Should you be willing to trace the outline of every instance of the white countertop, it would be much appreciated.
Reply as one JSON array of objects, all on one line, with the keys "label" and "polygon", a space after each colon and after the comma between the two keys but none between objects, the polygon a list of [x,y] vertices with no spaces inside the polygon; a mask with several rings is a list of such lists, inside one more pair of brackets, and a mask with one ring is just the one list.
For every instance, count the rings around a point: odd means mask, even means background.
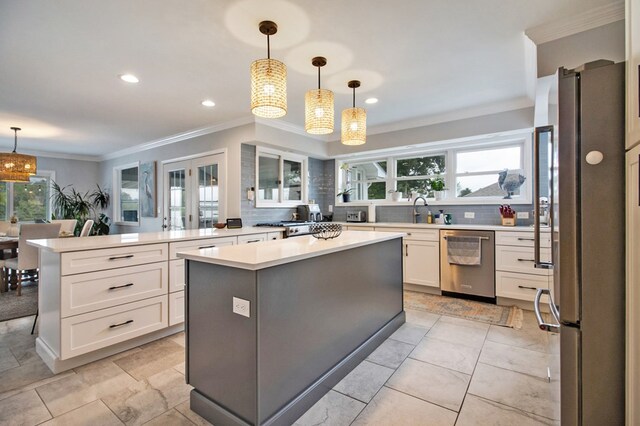
[{"label": "white countertop", "polygon": [[251,270],[257,270],[350,249],[402,237],[404,233],[388,232],[358,231],[343,231],[341,235],[336,238],[329,240],[317,239],[311,236],[303,236],[257,243],[193,250],[177,253],[178,257],[202,262]]},{"label": "white countertop", "polygon": [[[345,226],[354,227],[362,226],[371,227],[388,227],[399,228],[422,229],[449,229],[472,230],[506,231],[531,232],[534,230],[533,226],[512,226],[490,225],[457,224],[446,225],[440,224],[431,224],[421,223],[415,224],[411,223],[385,222],[335,222]],[[542,232],[549,232],[549,227],[541,227]]]},{"label": "white countertop", "polygon": [[120,247],[130,245],[136,245],[185,241],[206,238],[229,237],[254,234],[263,234],[269,232],[281,232],[285,228],[273,227],[244,227],[240,229],[201,229],[177,231],[119,234],[78,238],[66,238],[31,240],[28,241],[29,244],[52,252],[67,252]]}]

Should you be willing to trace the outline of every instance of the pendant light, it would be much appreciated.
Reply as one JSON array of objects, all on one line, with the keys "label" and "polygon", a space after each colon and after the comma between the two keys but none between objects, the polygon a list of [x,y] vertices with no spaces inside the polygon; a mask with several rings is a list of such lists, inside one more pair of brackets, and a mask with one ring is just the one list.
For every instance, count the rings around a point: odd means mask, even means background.
[{"label": "pendant light", "polygon": [[271,21],[262,21],[259,25],[259,31],[267,36],[267,58],[257,60],[252,63],[250,68],[251,78],[251,110],[254,115],[265,118],[278,118],[286,115],[287,110],[286,87],[286,67],[284,63],[270,58],[270,36],[276,34],[277,30],[277,25]]},{"label": "pendant light", "polygon": [[14,132],[14,148],[13,152],[0,154],[0,181],[28,182],[31,176],[37,174],[37,160],[35,156],[23,154],[19,154],[16,152],[17,146],[17,132],[22,129],[15,127],[10,127]]},{"label": "pendant light", "polygon": [[360,81],[356,80],[348,81],[348,87],[353,89],[353,107],[342,111],[341,138],[342,145],[361,145],[366,143],[366,112],[364,108],[356,108],[355,103],[355,89],[360,87]]},{"label": "pendant light", "polygon": [[305,95],[305,129],[307,133],[319,135],[332,133],[334,129],[334,95],[332,91],[321,88],[320,70],[326,63],[326,58],[322,57],[314,57],[312,60],[312,65],[318,68],[318,89],[308,90]]}]

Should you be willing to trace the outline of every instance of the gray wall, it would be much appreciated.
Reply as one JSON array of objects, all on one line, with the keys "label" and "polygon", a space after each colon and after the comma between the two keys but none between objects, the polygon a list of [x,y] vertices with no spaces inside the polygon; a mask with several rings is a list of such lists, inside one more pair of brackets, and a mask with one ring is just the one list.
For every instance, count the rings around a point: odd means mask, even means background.
[{"label": "gray wall", "polygon": [[100,180],[99,163],[94,161],[84,161],[37,156],[38,170],[55,171],[55,182],[62,187],[71,185],[79,192],[83,193],[87,191],[91,191],[96,188],[95,184],[99,184],[104,188],[110,188],[110,180]]},{"label": "gray wall", "polygon": [[574,68],[585,63],[599,59],[608,59],[616,62],[625,61],[625,24],[622,20],[566,37],[541,44],[537,46],[537,65],[539,77],[553,74],[561,66],[568,68]]}]

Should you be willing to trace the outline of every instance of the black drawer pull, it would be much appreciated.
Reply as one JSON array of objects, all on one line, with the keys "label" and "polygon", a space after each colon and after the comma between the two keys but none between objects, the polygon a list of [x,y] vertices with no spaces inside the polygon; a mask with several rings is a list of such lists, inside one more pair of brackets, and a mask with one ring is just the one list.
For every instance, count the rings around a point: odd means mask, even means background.
[{"label": "black drawer pull", "polygon": [[217,246],[215,245],[209,245],[207,246],[202,246],[197,249],[215,248]]},{"label": "black drawer pull", "polygon": [[534,287],[533,287],[518,285],[518,288],[523,289],[533,290],[535,291],[538,289]]},{"label": "black drawer pull", "polygon": [[517,260],[521,262],[534,262],[536,261],[532,259],[528,259],[518,258]]},{"label": "black drawer pull", "polygon": [[254,243],[263,241],[259,239],[257,240],[249,240],[245,242],[247,243]]},{"label": "black drawer pull", "polygon": [[109,287],[108,290],[113,290],[121,288],[130,287],[134,285],[134,283],[127,283],[127,284],[116,286]]},{"label": "black drawer pull", "polygon": [[129,259],[134,257],[134,255],[132,254],[128,254],[130,255],[118,256],[110,257],[109,259],[110,261],[114,260],[125,259]]},{"label": "black drawer pull", "polygon": [[134,321],[135,320],[131,319],[124,322],[123,323],[110,325],[109,328],[111,329],[123,326],[129,324],[133,323]]},{"label": "black drawer pull", "polygon": [[534,238],[526,238],[518,237],[518,241],[534,241]]}]

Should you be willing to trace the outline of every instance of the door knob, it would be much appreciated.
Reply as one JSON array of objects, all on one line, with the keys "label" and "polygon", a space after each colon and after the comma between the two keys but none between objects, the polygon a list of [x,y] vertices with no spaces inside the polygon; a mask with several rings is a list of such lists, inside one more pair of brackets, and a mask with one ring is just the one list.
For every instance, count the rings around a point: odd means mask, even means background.
[{"label": "door knob", "polygon": [[597,165],[601,163],[604,157],[602,152],[593,150],[595,151],[590,151],[586,156],[585,158],[587,163],[591,165]]}]

